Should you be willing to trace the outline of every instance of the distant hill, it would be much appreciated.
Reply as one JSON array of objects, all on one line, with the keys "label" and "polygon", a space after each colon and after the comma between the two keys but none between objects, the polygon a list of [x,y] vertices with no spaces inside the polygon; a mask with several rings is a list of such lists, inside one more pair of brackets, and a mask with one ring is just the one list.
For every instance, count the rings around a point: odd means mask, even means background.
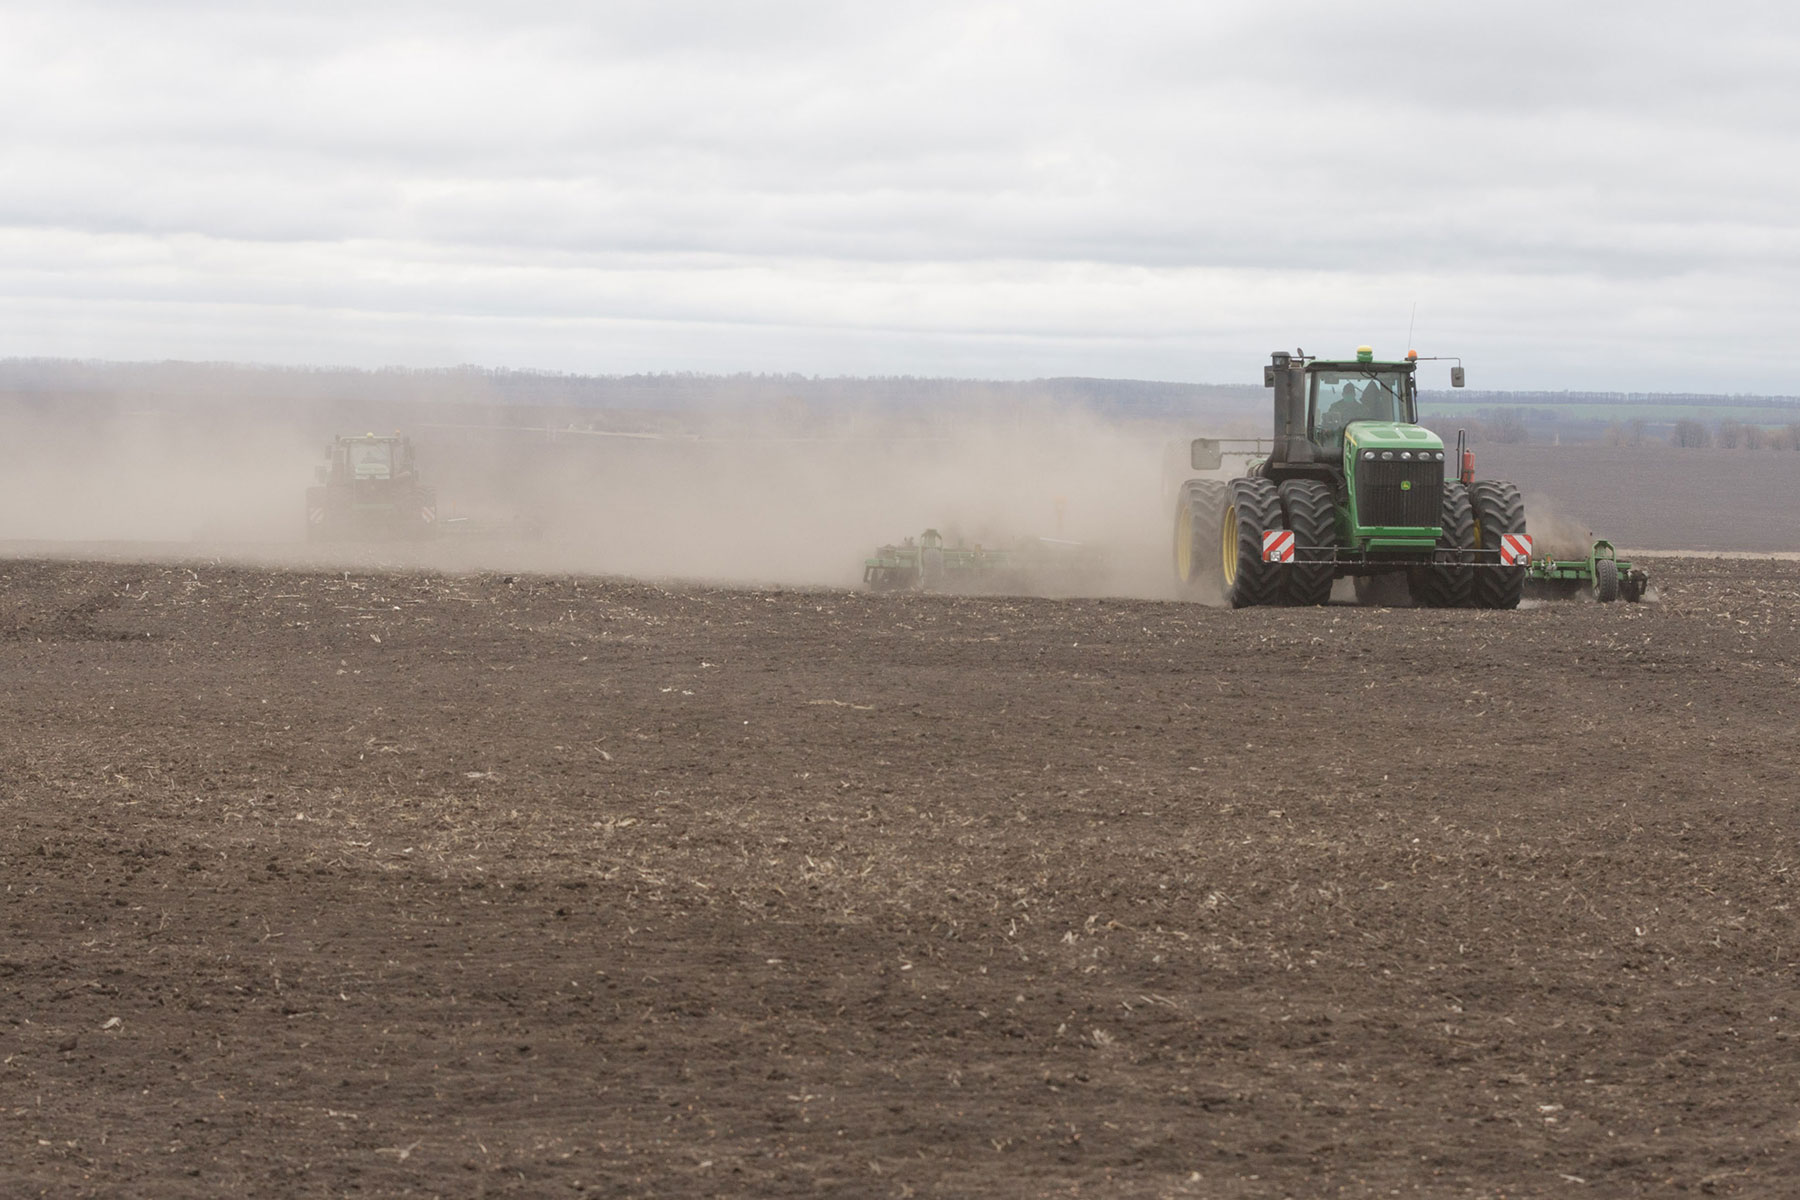
[{"label": "distant hill", "polygon": [[0,360],[0,398],[25,406],[52,403],[103,409],[122,406],[201,405],[229,402],[338,409],[435,404],[666,414],[689,412],[791,412],[817,416],[869,413],[899,415],[924,409],[1008,413],[1020,407],[1070,407],[1126,419],[1186,418],[1233,413],[1261,405],[1260,387],[1125,380],[1057,378],[1017,382],[915,377],[853,378],[758,374],[706,375],[687,373],[595,376],[490,368],[407,369],[301,368],[217,363],[122,363],[35,359]]},{"label": "distant hill", "polygon": [[[1067,409],[1171,430],[1255,433],[1267,426],[1268,393],[1258,385],[1080,378],[997,381],[917,377],[823,377],[788,374],[711,375],[680,373],[598,376],[468,366],[442,369],[299,368],[248,364],[175,362],[131,363],[45,359],[0,359],[0,411],[77,421],[204,412],[230,423],[266,420],[272,414],[315,430],[399,426],[424,421],[478,421],[525,427],[595,426],[662,430],[720,424],[811,428],[824,432],[872,420],[946,427],[963,418],[1030,420]],[[1683,419],[1780,427],[1800,422],[1800,397],[1677,393],[1529,392],[1427,390],[1421,393],[1422,417],[1440,428],[1471,427],[1478,437],[1535,442],[1666,439]]]}]

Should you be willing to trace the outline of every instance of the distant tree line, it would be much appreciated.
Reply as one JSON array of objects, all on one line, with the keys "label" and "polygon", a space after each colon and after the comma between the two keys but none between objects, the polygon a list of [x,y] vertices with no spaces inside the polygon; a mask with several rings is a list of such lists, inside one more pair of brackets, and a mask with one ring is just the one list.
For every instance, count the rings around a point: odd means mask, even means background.
[{"label": "distant tree line", "polygon": [[1707,448],[1755,450],[1800,451],[1800,421],[1774,426],[1746,423],[1731,419],[1723,419],[1711,425],[1696,419],[1682,419],[1675,423],[1669,435],[1670,444],[1680,448]]},{"label": "distant tree line", "polygon": [[1420,389],[1421,398],[1434,405],[1450,405],[1478,407],[1502,404],[1547,407],[1578,405],[1647,405],[1710,408],[1727,407],[1788,408],[1800,410],[1800,397],[1744,394],[1654,393],[1551,391],[1514,392]]}]

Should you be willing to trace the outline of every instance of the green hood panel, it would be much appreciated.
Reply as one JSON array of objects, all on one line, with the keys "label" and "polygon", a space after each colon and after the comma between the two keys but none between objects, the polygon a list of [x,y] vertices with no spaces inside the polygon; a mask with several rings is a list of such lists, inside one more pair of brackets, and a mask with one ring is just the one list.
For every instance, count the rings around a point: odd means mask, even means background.
[{"label": "green hood panel", "polygon": [[1370,421],[1357,421],[1350,424],[1345,432],[1346,449],[1387,449],[1421,451],[1441,451],[1444,447],[1442,439],[1430,430],[1421,426],[1394,422]]}]

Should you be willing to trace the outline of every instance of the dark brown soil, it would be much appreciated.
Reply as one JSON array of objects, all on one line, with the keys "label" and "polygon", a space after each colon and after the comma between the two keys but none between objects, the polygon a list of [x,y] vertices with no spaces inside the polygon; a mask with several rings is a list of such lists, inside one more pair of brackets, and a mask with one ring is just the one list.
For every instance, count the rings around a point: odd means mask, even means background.
[{"label": "dark brown soil", "polygon": [[1178,604],[664,589],[635,583],[30,562],[0,563],[0,798],[7,832],[0,979],[0,1193],[70,1196],[721,1194],[1355,1196],[1789,1195],[1800,1172],[1800,1023],[1795,721],[1800,712],[1800,563],[1659,560],[1659,605],[1547,605],[1519,612],[1211,609]]}]

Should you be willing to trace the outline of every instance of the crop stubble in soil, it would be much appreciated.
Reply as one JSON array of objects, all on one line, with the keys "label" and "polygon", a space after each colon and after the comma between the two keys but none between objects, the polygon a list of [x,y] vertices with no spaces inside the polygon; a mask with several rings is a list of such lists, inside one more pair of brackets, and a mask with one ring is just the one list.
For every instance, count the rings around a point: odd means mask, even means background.
[{"label": "crop stubble in soil", "polygon": [[0,1189],[7,1194],[760,1194],[1435,1195],[1782,1194],[1800,1172],[1795,1021],[1793,734],[1800,669],[1800,563],[1667,560],[1657,606],[1546,605],[1515,613],[1355,610],[1224,611],[1187,605],[679,589],[588,579],[313,574],[226,567],[28,562],[0,564],[0,765],[8,834],[0,996]]}]

